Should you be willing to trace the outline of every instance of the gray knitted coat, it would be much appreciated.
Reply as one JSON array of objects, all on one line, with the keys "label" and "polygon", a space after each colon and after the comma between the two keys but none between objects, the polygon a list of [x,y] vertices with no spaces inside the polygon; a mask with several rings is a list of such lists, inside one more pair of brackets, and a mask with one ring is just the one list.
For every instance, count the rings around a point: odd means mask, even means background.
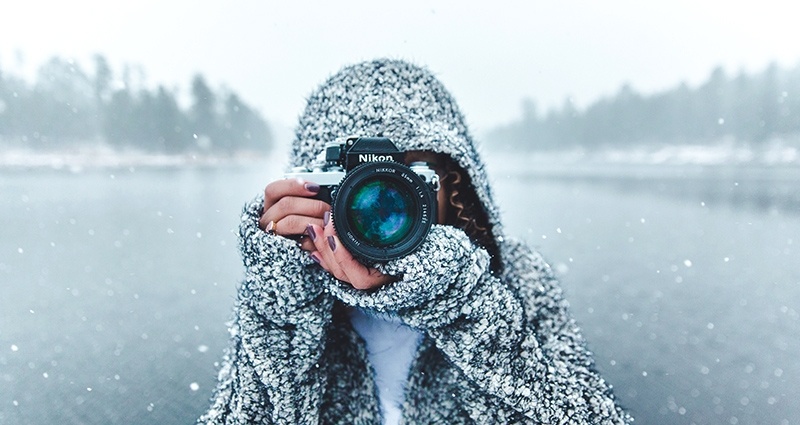
[{"label": "gray knitted coat", "polygon": [[461,229],[435,224],[422,246],[413,254],[377,266],[385,273],[401,276],[400,280],[374,291],[359,291],[329,276],[289,239],[264,233],[257,225],[264,199],[258,197],[244,208],[240,229],[240,246],[246,268],[230,329],[231,341],[219,373],[219,382],[209,409],[199,422],[227,424],[254,423],[307,424],[380,424],[382,419],[373,374],[363,341],[350,324],[346,308],[354,306],[398,319],[425,335],[409,371],[402,411],[405,424],[513,423],[572,424],[623,424],[632,420],[615,402],[609,387],[594,369],[593,359],[568,309],[552,270],[538,253],[504,235],[485,171],[461,115],[450,95],[429,71],[401,61],[379,60],[347,67],[331,77],[312,94],[298,125],[290,161],[292,166],[310,166],[325,142],[353,135],[390,137],[401,150],[426,150],[448,154],[468,172],[492,225],[504,269],[499,276],[491,271],[489,253],[472,242]]}]

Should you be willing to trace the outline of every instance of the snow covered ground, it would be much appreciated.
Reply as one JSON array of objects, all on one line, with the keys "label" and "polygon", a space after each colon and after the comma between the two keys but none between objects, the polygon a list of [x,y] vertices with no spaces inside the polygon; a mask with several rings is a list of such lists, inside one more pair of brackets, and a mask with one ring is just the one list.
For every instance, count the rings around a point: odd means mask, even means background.
[{"label": "snow covered ground", "polygon": [[[577,148],[560,151],[528,152],[496,152],[486,148],[482,149],[490,161],[502,162],[502,170],[521,171],[542,170],[609,165],[618,166],[715,166],[800,167],[800,141],[775,140],[759,146],[725,141],[707,145],[691,144],[660,146],[641,146],[627,149],[611,148],[592,150]],[[107,146],[97,145],[58,151],[39,151],[23,148],[0,148],[0,167],[47,168],[79,171],[89,168],[122,168],[142,166],[169,167],[200,165],[205,166],[258,162],[266,160],[263,154],[243,153],[230,157],[199,153],[171,155],[132,150],[119,151]],[[286,146],[282,145],[274,152],[275,157],[285,158]]]},{"label": "snow covered ground", "polygon": [[616,167],[639,166],[686,166],[695,167],[699,166],[710,167],[720,166],[785,167],[800,167],[800,141],[789,141],[775,140],[759,146],[725,141],[707,145],[691,144],[655,146],[645,145],[629,148],[608,148],[596,150],[589,150],[582,148],[576,148],[560,151],[524,152],[495,152],[485,149],[489,161],[502,162],[502,169],[512,171],[550,171],[562,170],[564,166],[572,169],[576,167],[589,168],[608,165]]},{"label": "snow covered ground", "polygon": [[243,154],[232,157],[223,157],[212,155],[192,154],[174,155],[149,153],[138,151],[117,151],[104,147],[94,147],[58,152],[41,152],[24,149],[13,149],[0,151],[0,167],[17,168],[46,168],[76,172],[92,168],[166,167],[195,166],[213,166],[234,163],[252,163],[259,160],[263,160],[264,155]]}]

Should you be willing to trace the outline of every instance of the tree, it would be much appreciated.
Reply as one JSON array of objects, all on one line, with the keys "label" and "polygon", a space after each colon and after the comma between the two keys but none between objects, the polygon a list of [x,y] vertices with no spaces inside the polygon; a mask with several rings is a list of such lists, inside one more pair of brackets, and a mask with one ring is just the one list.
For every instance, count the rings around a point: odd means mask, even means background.
[{"label": "tree", "polygon": [[104,56],[98,54],[94,56],[95,70],[93,83],[94,87],[94,94],[98,107],[99,107],[109,100],[111,92],[111,83],[113,79],[113,73],[107,61]]},{"label": "tree", "polygon": [[530,149],[545,149],[578,145],[587,146],[607,145],[626,146],[645,143],[710,143],[730,135],[741,141],[758,143],[774,137],[800,136],[800,64],[792,71],[783,72],[773,63],[755,78],[742,71],[733,80],[729,79],[721,67],[715,68],[704,83],[694,90],[684,82],[672,89],[647,96],[640,95],[625,83],[613,97],[601,98],[582,111],[577,111],[568,99],[559,110],[550,110],[543,118],[536,115],[532,100],[523,99],[522,116],[516,121],[490,131],[493,146],[508,148],[526,147]]},{"label": "tree", "polygon": [[758,113],[758,128],[755,135],[755,141],[759,142],[764,141],[773,135],[778,130],[779,105],[778,70],[777,65],[773,62],[768,67],[761,76],[761,81],[759,85],[759,90],[757,102],[759,106]]},{"label": "tree", "polygon": [[270,150],[273,142],[271,132],[267,123],[263,120],[259,114],[254,111],[241,100],[237,94],[230,93],[225,102],[225,109],[223,117],[223,132],[225,141],[224,143],[230,152],[242,148],[247,150],[265,152]]},{"label": "tree", "polygon": [[190,127],[192,132],[197,136],[199,148],[208,149],[213,145],[218,132],[216,108],[216,99],[214,93],[209,87],[202,75],[198,74],[193,78],[191,91],[193,101],[190,113]]},{"label": "tree", "polygon": [[160,142],[160,148],[167,152],[172,153],[184,151],[189,147],[192,139],[188,133],[184,130],[186,118],[180,109],[174,95],[163,86],[159,86],[152,110],[153,112],[152,121]]},{"label": "tree", "polygon": [[134,98],[126,87],[113,93],[102,114],[104,118],[103,125],[103,132],[106,142],[114,146],[130,146],[135,145],[136,137],[136,131],[131,120],[133,116],[136,107]]},{"label": "tree", "polygon": [[89,140],[97,134],[98,123],[95,104],[92,100],[92,85],[89,78],[76,63],[53,58],[42,66],[39,70],[36,85],[33,92],[31,110],[28,112],[36,112],[38,124],[36,133],[51,140],[58,139]]},{"label": "tree", "polygon": [[719,124],[720,119],[724,120],[727,79],[723,69],[718,66],[712,72],[707,82],[700,86],[696,94],[697,100],[696,120],[697,132],[696,136],[709,140],[715,140],[724,134],[724,127]]}]

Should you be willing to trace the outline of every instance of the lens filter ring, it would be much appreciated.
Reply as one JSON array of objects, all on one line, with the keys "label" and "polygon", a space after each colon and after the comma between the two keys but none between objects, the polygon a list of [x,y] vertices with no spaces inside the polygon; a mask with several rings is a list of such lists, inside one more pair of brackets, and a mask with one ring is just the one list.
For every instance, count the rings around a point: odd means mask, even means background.
[{"label": "lens filter ring", "polygon": [[394,162],[370,162],[359,166],[347,173],[335,194],[332,204],[334,223],[340,240],[347,250],[364,263],[386,261],[407,255],[417,249],[425,239],[436,216],[436,202],[435,193],[421,177],[407,166]]}]

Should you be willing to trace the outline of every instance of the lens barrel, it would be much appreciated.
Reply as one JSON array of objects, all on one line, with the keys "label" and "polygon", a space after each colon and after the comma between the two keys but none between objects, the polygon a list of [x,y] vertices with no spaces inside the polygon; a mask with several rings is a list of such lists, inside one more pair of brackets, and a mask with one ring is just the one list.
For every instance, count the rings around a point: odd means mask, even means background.
[{"label": "lens barrel", "polygon": [[436,216],[436,201],[435,192],[426,181],[409,167],[397,162],[369,162],[361,165],[348,172],[340,184],[333,197],[332,204],[332,213],[335,227],[342,243],[350,253],[363,262],[386,261],[404,256],[416,250],[426,237]]}]

